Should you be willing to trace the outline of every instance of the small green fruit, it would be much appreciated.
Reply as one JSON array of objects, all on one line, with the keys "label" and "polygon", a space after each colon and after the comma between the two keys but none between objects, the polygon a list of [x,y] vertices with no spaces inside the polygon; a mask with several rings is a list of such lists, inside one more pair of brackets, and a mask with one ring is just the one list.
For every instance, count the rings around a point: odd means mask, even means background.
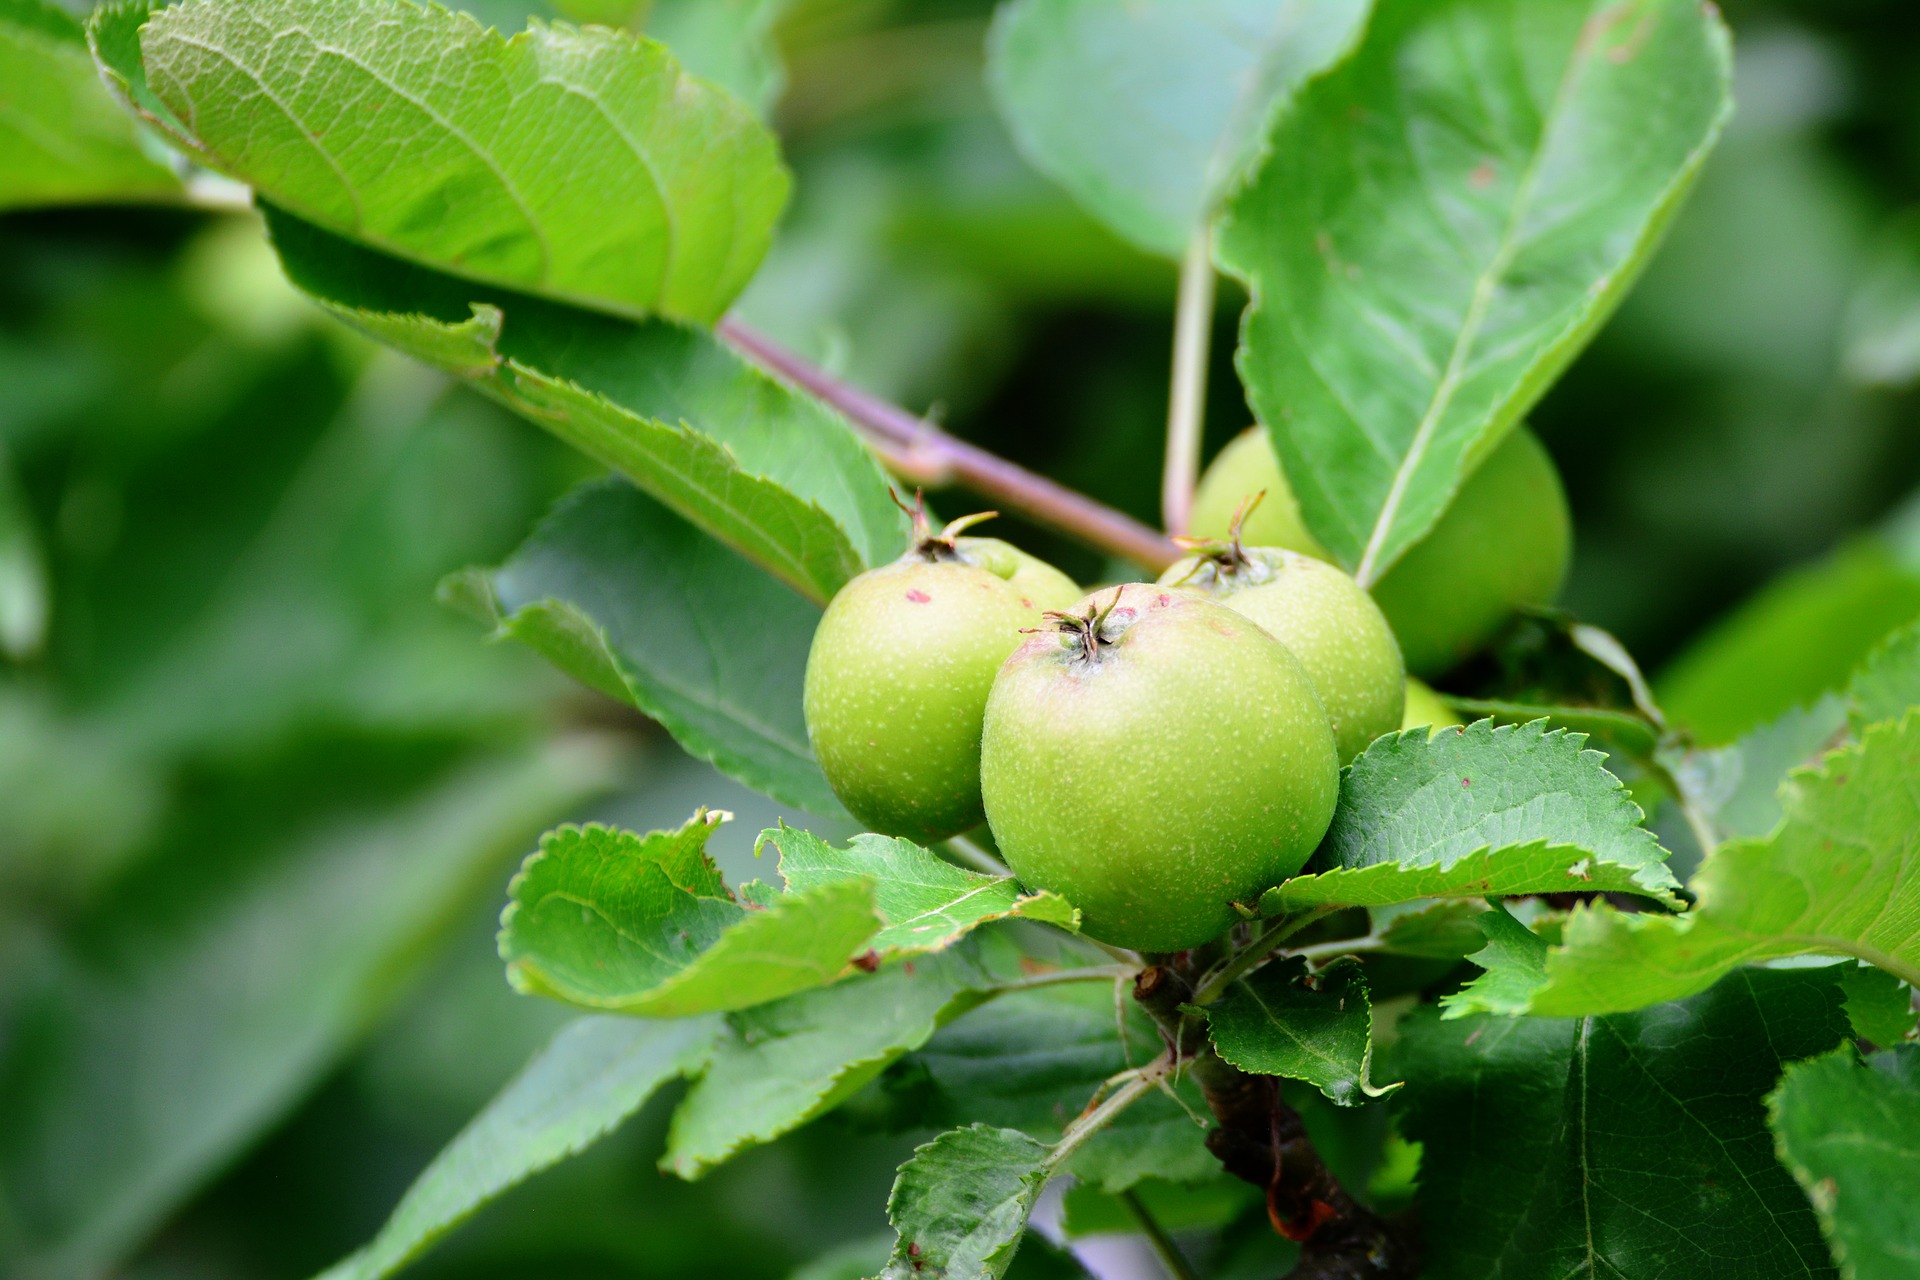
[{"label": "small green fruit", "polygon": [[1403,714],[1406,680],[1401,655],[1390,627],[1372,598],[1345,572],[1312,557],[1277,548],[1244,546],[1234,541],[1198,544],[1199,553],[1181,560],[1166,571],[1159,582],[1198,589],[1258,624],[1293,653],[1309,676],[1328,716],[1340,761],[1348,762],[1377,737],[1399,728]]},{"label": "small green fruit", "polygon": [[807,660],[803,707],[812,748],[831,787],[853,815],[872,830],[930,843],[976,826],[983,818],[979,763],[983,712],[995,674],[1028,629],[1043,625],[1043,612],[1070,602],[1079,591],[1063,574],[998,540],[955,536],[981,516],[955,522],[939,535],[929,535],[921,516],[914,546],[900,560],[857,576],[834,597],[817,628]]},{"label": "small green fruit", "polygon": [[1099,591],[1023,643],[1000,671],[987,704],[980,777],[988,819],[1001,852],[1023,884],[1060,893],[1081,910],[1089,937],[1148,951],[1182,951],[1216,938],[1238,919],[1232,903],[1252,904],[1263,890],[1298,872],[1329,826],[1338,792],[1338,763],[1324,710],[1297,659],[1250,620],[1189,590],[1136,584]]},{"label": "small green fruit", "polygon": [[[1537,437],[1517,426],[1468,479],[1436,526],[1373,586],[1372,593],[1395,632],[1408,670],[1425,677],[1443,673],[1486,643],[1518,607],[1549,604],[1559,590],[1571,551],[1571,518],[1557,472]],[[1210,465],[1197,490],[1191,532],[1200,537],[1224,538],[1236,507],[1249,495],[1266,490],[1267,498],[1247,521],[1241,536],[1249,544],[1277,546],[1326,559],[1328,554],[1306,531],[1263,427],[1242,432]]]},{"label": "small green fruit", "polygon": [[1401,726],[1402,730],[1423,727],[1430,728],[1430,737],[1444,727],[1460,725],[1464,723],[1446,702],[1431,688],[1419,680],[1409,677],[1406,682],[1405,710]]}]

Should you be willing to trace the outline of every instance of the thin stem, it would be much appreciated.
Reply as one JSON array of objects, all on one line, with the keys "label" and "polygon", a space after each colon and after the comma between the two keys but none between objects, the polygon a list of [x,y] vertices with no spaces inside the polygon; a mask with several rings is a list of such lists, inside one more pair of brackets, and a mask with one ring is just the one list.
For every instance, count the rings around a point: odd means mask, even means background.
[{"label": "thin stem", "polygon": [[1141,1097],[1158,1087],[1159,1082],[1171,1068],[1171,1058],[1163,1054],[1159,1059],[1143,1068],[1129,1081],[1096,1107],[1069,1125],[1044,1162],[1044,1169],[1048,1177],[1068,1160],[1082,1145]]},{"label": "thin stem", "polygon": [[1110,981],[1117,978],[1131,978],[1136,971],[1120,964],[1051,971],[995,984],[993,990],[997,995],[1072,983],[1094,981]]},{"label": "thin stem", "polygon": [[1175,1243],[1134,1190],[1128,1189],[1117,1196],[1133,1217],[1171,1280],[1194,1280],[1194,1275]]},{"label": "thin stem", "polygon": [[1311,945],[1292,949],[1289,955],[1303,958],[1313,964],[1326,960],[1336,959],[1344,955],[1361,955],[1387,950],[1384,941],[1380,938],[1370,935],[1363,937]]},{"label": "thin stem", "polygon": [[1182,267],[1176,306],[1174,343],[1162,493],[1163,522],[1170,534],[1186,534],[1189,530],[1194,492],[1199,468],[1216,279],[1211,256],[1211,233],[1204,225],[1192,236]]},{"label": "thin stem", "polygon": [[901,408],[844,382],[729,316],[717,325],[716,333],[755,364],[818,397],[844,414],[890,468],[911,482],[928,487],[958,484],[988,497],[1000,508],[1016,511],[1093,547],[1157,571],[1171,564],[1181,553],[1166,537],[1129,516],[957,438]]},{"label": "thin stem", "polygon": [[1331,905],[1310,910],[1298,916],[1283,918],[1256,937],[1244,948],[1227,958],[1213,974],[1204,978],[1195,990],[1192,1004],[1207,1005],[1218,999],[1233,982],[1258,965],[1284,941],[1309,925],[1340,909]]},{"label": "thin stem", "polygon": [[945,848],[955,859],[971,868],[989,875],[1005,877],[1012,874],[1010,868],[999,858],[976,842],[965,836],[954,836],[943,843]]}]

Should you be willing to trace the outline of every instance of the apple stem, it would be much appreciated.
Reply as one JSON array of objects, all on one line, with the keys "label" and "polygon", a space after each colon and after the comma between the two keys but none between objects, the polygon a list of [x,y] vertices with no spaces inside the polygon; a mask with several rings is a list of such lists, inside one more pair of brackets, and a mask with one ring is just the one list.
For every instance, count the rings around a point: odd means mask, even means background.
[{"label": "apple stem", "polygon": [[755,365],[817,397],[842,413],[893,471],[915,483],[935,487],[958,484],[1094,548],[1158,572],[1179,558],[1179,551],[1164,535],[1123,513],[951,435],[919,417],[835,377],[730,316],[716,325],[716,333]]},{"label": "apple stem", "polygon": [[1205,1143],[1227,1172],[1264,1190],[1274,1232],[1301,1244],[1301,1258],[1287,1280],[1414,1280],[1418,1273],[1418,1256],[1400,1226],[1379,1217],[1343,1189],[1311,1141],[1300,1114],[1283,1099],[1277,1078],[1246,1073],[1215,1053],[1199,1019],[1187,1012],[1195,999],[1200,955],[1181,952],[1142,972],[1135,986],[1135,998],[1160,1027],[1173,1055],[1200,1087],[1216,1122]]}]

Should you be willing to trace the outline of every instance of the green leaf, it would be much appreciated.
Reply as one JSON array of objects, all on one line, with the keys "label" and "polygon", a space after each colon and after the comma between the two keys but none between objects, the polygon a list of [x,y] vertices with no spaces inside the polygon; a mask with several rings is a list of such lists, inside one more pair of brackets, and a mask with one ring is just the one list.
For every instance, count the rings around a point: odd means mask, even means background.
[{"label": "green leaf", "polygon": [[1870,537],[1843,548],[1820,563],[1782,576],[1715,626],[1668,667],[1657,683],[1661,703],[1674,723],[1686,726],[1704,743],[1723,744],[1845,685],[1858,664],[1892,631],[1920,617],[1920,564],[1911,563],[1883,540]]},{"label": "green leaf", "polygon": [[20,662],[37,654],[44,643],[48,621],[50,584],[35,519],[4,443],[0,443],[0,656]]},{"label": "green leaf", "polygon": [[1899,719],[1912,708],[1920,705],[1920,625],[1909,625],[1888,637],[1872,652],[1855,672],[1848,691],[1852,723],[1857,734],[1873,723]]},{"label": "green leaf", "polygon": [[[880,1091],[891,1109],[885,1118],[898,1128],[941,1128],[977,1121],[1021,1130],[1040,1140],[1054,1141],[1111,1076],[1149,1061],[1161,1044],[1153,1023],[1129,996],[1106,984],[1077,983],[1003,995],[940,1029],[925,1047],[909,1055],[881,1081]],[[1153,1176],[1194,1184],[1221,1176],[1219,1164],[1202,1143],[1205,1101],[1189,1076],[1175,1085],[1178,1101],[1159,1091],[1141,1098],[1085,1144],[1068,1163],[1068,1171],[1082,1182],[1115,1194]]]},{"label": "green leaf", "polygon": [[1018,1131],[977,1124],[947,1132],[922,1147],[901,1167],[888,1202],[888,1213],[899,1239],[880,1280],[919,1280],[924,1276],[950,1277],[954,1280],[995,1280],[1004,1275],[1017,1249],[1034,1202],[1047,1178],[1049,1149]]},{"label": "green leaf", "polygon": [[533,1175],[576,1154],[617,1128],[666,1082],[699,1069],[710,1052],[719,1025],[717,1016],[673,1022],[648,1022],[593,1015],[569,1024],[443,1149],[415,1181],[372,1243],[324,1273],[320,1280],[376,1280],[397,1271],[489,1201]]},{"label": "green leaf", "polygon": [[978,1003],[987,978],[964,957],[944,957],[930,966],[894,967],[730,1015],[707,1070],[675,1112],[662,1165],[684,1178],[697,1178],[748,1146],[771,1141],[836,1107],[905,1053],[923,1046],[939,1025]]},{"label": "green leaf", "polygon": [[564,499],[505,564],[489,573],[470,574],[455,584],[504,635],[529,646],[574,678],[638,709],[665,727],[685,750],[756,790],[819,815],[842,812],[812,754],[801,709],[806,654],[820,611],[621,480],[586,483]]},{"label": "green leaf", "polygon": [[589,1007],[657,1017],[742,1009],[837,980],[878,927],[871,882],[856,880],[780,897],[767,909],[749,909],[727,898],[700,895],[685,888],[688,873],[675,869],[693,857],[722,816],[701,812],[679,830],[639,835],[602,826],[562,827],[548,834],[509,885],[511,901],[502,916],[498,948],[516,988]]},{"label": "green leaf", "polygon": [[459,377],[623,475],[660,502],[819,604],[868,564],[891,559],[904,547],[906,526],[876,460],[838,415],[756,371],[706,333],[659,320],[638,323],[604,317],[522,296],[498,293],[367,250],[269,206],[267,222],[290,279],[344,320],[414,357]]},{"label": "green leaf", "polygon": [[1661,757],[1683,790],[1721,838],[1766,836],[1784,816],[1778,790],[1791,771],[1814,760],[1847,724],[1848,702],[1837,695],[1828,695],[1809,707],[1791,710],[1777,720],[1752,731],[1731,746],[1687,752],[1662,751]]},{"label": "green leaf", "polygon": [[1585,735],[1547,729],[1544,721],[1497,727],[1486,720],[1433,735],[1417,730],[1379,738],[1343,775],[1340,803],[1310,873],[1267,891],[1260,904],[1268,915],[1323,905],[1379,905],[1430,896],[1471,897],[1581,889],[1623,891],[1668,901],[1676,884],[1665,864],[1665,852],[1640,823],[1643,816],[1597,752],[1584,749]]},{"label": "green leaf", "polygon": [[1201,1011],[1208,1020],[1212,1041],[1223,1059],[1246,1072],[1308,1081],[1338,1105],[1355,1106],[1393,1091],[1398,1085],[1374,1086],[1368,1077],[1373,1052],[1371,1002],[1364,968],[1355,959],[1343,958],[1309,975],[1305,960],[1294,958],[1268,965],[1233,986],[1224,998]]},{"label": "green leaf", "polygon": [[1488,944],[1467,958],[1487,972],[1457,992],[1441,997],[1442,1018],[1452,1019],[1479,1012],[1515,1015],[1525,1013],[1532,993],[1544,979],[1548,942],[1496,902],[1493,909],[1482,914],[1475,922]]},{"label": "green leaf", "polygon": [[1257,418],[1274,428],[1274,441],[1310,532],[1366,585],[1375,582],[1436,523],[1461,483],[1589,340],[1633,281],[1701,165],[1729,112],[1730,58],[1726,30],[1711,7],[1683,0],[1380,0],[1358,53],[1302,92],[1271,133],[1266,163],[1228,206],[1219,244],[1223,262],[1247,281],[1253,296],[1237,361]]},{"label": "green leaf", "polygon": [[876,908],[885,925],[870,943],[881,958],[945,949],[979,925],[1016,916],[1077,930],[1079,913],[1063,899],[1052,893],[1023,894],[1013,878],[992,876],[956,867],[909,840],[874,834],[855,835],[846,849],[836,849],[807,832],[784,827],[763,832],[756,843],[756,853],[770,844],[778,850],[781,872],[790,891],[799,892],[860,878],[874,885]]},{"label": "green leaf", "polygon": [[510,39],[462,14],[405,0],[261,0],[238,6],[214,0],[187,0],[155,12],[140,37],[146,80],[154,95],[185,125],[195,157],[309,220],[395,254],[487,282],[635,317],[656,313],[705,324],[718,318],[757,269],[790,183],[771,134],[733,96],[686,75],[662,45],[620,31],[538,24]]},{"label": "green leaf", "polygon": [[1781,1159],[1800,1182],[1812,1202],[1846,1280],[1905,1280],[1920,1262],[1920,1047],[1906,1046],[1861,1062],[1851,1047],[1787,1067],[1779,1089],[1767,1100]]},{"label": "green leaf", "polygon": [[[209,831],[223,876],[199,889],[185,882],[204,873],[190,858],[176,859],[159,891],[114,904],[112,917],[91,921],[92,944],[69,955],[8,1049],[6,1141],[0,1144],[0,1180],[8,1185],[23,1273],[60,1276],[101,1273],[323,1075],[416,972],[451,913],[465,909],[499,873],[500,862],[528,833],[606,785],[612,766],[604,750],[576,745],[479,761],[389,806],[333,810],[257,844],[243,832]],[[174,900],[184,889],[201,895],[184,914]]]},{"label": "green leaf", "polygon": [[134,124],[103,87],[79,23],[49,0],[0,0],[0,209],[42,205],[174,199],[181,193],[178,177],[142,150]]},{"label": "green leaf", "polygon": [[1435,959],[1460,959],[1483,947],[1486,940],[1476,921],[1484,912],[1484,904],[1474,899],[1452,899],[1427,903],[1415,902],[1377,907],[1372,912],[1373,931],[1386,951],[1396,954]]},{"label": "green leaf", "polygon": [[1142,0],[1122,5],[1096,0],[1016,0],[1000,7],[989,40],[988,78],[1000,109],[1023,153],[1109,227],[1148,250],[1179,258],[1195,232],[1211,221],[1221,199],[1255,161],[1275,106],[1353,47],[1366,17],[1369,0]]},{"label": "green leaf", "polygon": [[1799,1189],[1773,1157],[1762,1104],[1783,1063],[1829,1050],[1846,1032],[1837,983],[1829,972],[1744,970],[1700,996],[1637,1013],[1576,1020],[1482,1017],[1445,1021],[1426,1008],[1403,1020],[1391,1066],[1409,1082],[1399,1095],[1401,1132],[1423,1146],[1418,1209],[1425,1233],[1426,1280],[1561,1280],[1569,1276],[1710,1276],[1717,1280],[1767,1280],[1833,1276],[1815,1219]]},{"label": "green leaf", "polygon": [[1889,1046],[1911,1037],[1920,1021],[1920,1013],[1913,1005],[1914,989],[1886,971],[1863,963],[1848,961],[1838,965],[1842,987],[1846,994],[1846,1011],[1856,1036],[1874,1045]]},{"label": "green leaf", "polygon": [[1843,954],[1869,961],[1911,982],[1920,976],[1920,789],[1920,714],[1910,714],[1901,723],[1870,726],[1862,741],[1830,752],[1817,769],[1794,775],[1784,794],[1785,821],[1769,839],[1728,842],[1709,855],[1689,885],[1698,904],[1684,916],[1627,915],[1599,906],[1577,909],[1566,925],[1565,944],[1547,957],[1547,983],[1533,997],[1533,1012],[1560,1015],[1632,1009],[1702,991],[1735,966],[1798,954]]}]

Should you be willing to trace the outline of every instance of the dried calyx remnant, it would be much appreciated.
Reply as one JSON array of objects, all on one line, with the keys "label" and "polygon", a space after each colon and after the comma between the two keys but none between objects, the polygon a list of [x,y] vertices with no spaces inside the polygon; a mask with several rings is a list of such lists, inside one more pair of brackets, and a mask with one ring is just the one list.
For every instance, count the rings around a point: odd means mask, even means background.
[{"label": "dried calyx remnant", "polygon": [[1205,1143],[1227,1172],[1262,1189],[1274,1231],[1301,1246],[1300,1260],[1287,1280],[1414,1280],[1420,1263],[1405,1224],[1387,1221],[1357,1201],[1340,1186],[1311,1142],[1299,1113],[1283,1100],[1277,1078],[1244,1073],[1215,1054],[1200,1021],[1185,1011],[1195,991],[1194,953],[1160,957],[1137,976],[1134,998],[1152,1015],[1177,1059],[1202,1089],[1216,1123]]},{"label": "dried calyx remnant", "polygon": [[1173,541],[1196,560],[1192,568],[1176,585],[1204,586],[1228,579],[1237,579],[1241,585],[1250,586],[1269,580],[1275,572],[1269,553],[1258,556],[1249,556],[1243,542],[1241,529],[1266,496],[1264,489],[1244,499],[1233,515],[1226,538],[1175,537]]},{"label": "dried calyx remnant", "polygon": [[974,526],[998,517],[998,511],[986,511],[962,516],[949,522],[937,533],[932,531],[922,489],[915,491],[913,504],[909,506],[901,500],[897,492],[889,489],[894,501],[911,519],[913,528],[912,553],[930,563],[961,559],[957,541],[964,532]]},{"label": "dried calyx remnant", "polygon": [[1069,611],[1046,611],[1043,615],[1062,638],[1063,645],[1079,648],[1081,661],[1090,664],[1098,665],[1102,648],[1116,642],[1137,617],[1137,612],[1132,606],[1121,608],[1125,587],[1115,588],[1104,608],[1094,601],[1088,602],[1084,613],[1077,614]]}]

